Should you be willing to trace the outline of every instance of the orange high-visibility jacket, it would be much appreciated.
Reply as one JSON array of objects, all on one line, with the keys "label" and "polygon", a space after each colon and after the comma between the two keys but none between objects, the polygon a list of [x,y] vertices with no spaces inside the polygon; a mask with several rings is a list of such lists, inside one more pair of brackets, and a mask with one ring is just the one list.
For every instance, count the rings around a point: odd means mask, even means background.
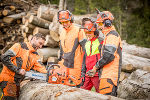
[{"label": "orange high-visibility jacket", "polygon": [[[68,67],[67,68],[69,71],[69,73],[67,73],[76,79],[79,80],[78,84],[80,83],[81,69],[82,64],[83,52],[82,54],[84,46],[84,45],[86,41],[86,37],[84,31],[85,30],[79,29],[81,28],[77,26],[73,24],[68,28],[70,29],[63,29],[60,34],[60,53],[62,60],[62,66]],[[81,48],[82,46],[83,48]]]},{"label": "orange high-visibility jacket", "polygon": [[102,55],[100,60],[97,62],[96,67],[100,69],[99,71],[100,77],[101,78],[107,78],[111,79],[116,86],[117,86],[117,84],[119,77],[120,74],[119,74],[121,70],[122,58],[122,48],[121,39],[119,35],[116,31],[114,27],[115,26],[110,26],[112,27],[108,27],[102,30],[103,34],[105,34],[105,37],[103,45],[101,52]]},{"label": "orange high-visibility jacket", "polygon": [[4,65],[3,69],[0,75],[0,82],[3,81],[7,81],[14,82],[14,80],[18,80],[18,82],[23,79],[23,76],[19,75],[18,72],[19,74],[19,69],[25,69],[25,71],[30,71],[28,70],[33,69],[42,73],[47,73],[46,68],[42,65],[41,64],[40,60],[39,62],[39,57],[37,52],[34,49],[29,42],[25,43],[24,42],[22,43],[17,43],[12,46],[9,50],[4,53],[1,57],[2,62]]}]

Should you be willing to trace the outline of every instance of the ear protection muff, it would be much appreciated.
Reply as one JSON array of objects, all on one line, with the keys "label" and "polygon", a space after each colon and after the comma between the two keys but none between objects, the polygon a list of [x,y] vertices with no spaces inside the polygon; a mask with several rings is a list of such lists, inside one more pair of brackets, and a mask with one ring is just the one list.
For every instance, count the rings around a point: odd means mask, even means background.
[{"label": "ear protection muff", "polygon": [[106,27],[110,27],[112,25],[112,21],[108,19],[104,21],[104,26]]},{"label": "ear protection muff", "polygon": [[62,11],[67,11],[69,14],[70,19],[71,18],[70,22],[73,23],[74,22],[74,18],[72,14],[69,10],[60,10],[59,12],[58,10],[57,16],[58,22],[59,20],[59,13]]}]

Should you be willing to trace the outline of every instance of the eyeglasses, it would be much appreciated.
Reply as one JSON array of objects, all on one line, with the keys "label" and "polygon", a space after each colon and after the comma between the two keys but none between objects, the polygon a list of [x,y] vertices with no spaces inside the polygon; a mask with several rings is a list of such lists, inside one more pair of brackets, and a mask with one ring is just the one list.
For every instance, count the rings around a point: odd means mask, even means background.
[{"label": "eyeglasses", "polygon": [[60,24],[64,24],[70,22],[68,21],[63,21],[65,22],[60,22]]},{"label": "eyeglasses", "polygon": [[86,31],[85,34],[91,35],[89,34],[94,34],[94,32],[92,31]]},{"label": "eyeglasses", "polygon": [[104,24],[101,22],[97,24],[100,26],[102,26]]}]

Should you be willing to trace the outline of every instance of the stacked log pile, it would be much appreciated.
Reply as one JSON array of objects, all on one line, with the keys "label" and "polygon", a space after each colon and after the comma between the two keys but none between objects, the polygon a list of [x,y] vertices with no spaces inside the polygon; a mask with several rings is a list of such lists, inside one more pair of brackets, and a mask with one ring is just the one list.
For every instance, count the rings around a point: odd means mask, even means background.
[{"label": "stacked log pile", "polygon": [[122,52],[123,50],[122,59],[122,70],[121,74],[120,81],[122,81],[126,78],[133,72],[138,69],[146,70],[146,71],[150,72],[150,48],[145,48],[134,45],[130,45],[128,44],[124,41],[122,41],[123,45],[123,47]]},{"label": "stacked log pile", "polygon": [[23,25],[21,26],[22,36],[24,37],[24,41],[29,41],[34,34],[41,33],[45,35],[46,41],[43,48],[37,51],[41,57],[41,61],[44,62],[42,63],[47,62],[47,61],[49,57],[57,57],[59,44],[59,24],[57,22],[57,17],[54,16],[57,16],[57,11],[56,6],[51,6],[53,5],[48,6],[44,5],[41,5],[37,10],[37,14],[29,13],[25,15],[22,19],[22,21]]},{"label": "stacked log pile", "polygon": [[[18,42],[22,42],[23,40],[22,34],[21,33],[20,26],[22,22],[22,16],[26,15],[26,12],[31,11],[37,8],[35,7],[40,4],[35,0],[0,0],[0,55],[13,45],[14,43]],[[1,60],[0,61],[0,67],[2,67]]]}]

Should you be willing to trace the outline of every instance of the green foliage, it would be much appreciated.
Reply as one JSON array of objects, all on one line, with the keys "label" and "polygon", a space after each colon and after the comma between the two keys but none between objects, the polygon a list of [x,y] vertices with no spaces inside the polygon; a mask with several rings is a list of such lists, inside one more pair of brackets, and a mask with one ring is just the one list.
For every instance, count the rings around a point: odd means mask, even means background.
[{"label": "green foliage", "polygon": [[52,3],[50,4],[59,4],[59,0],[37,0],[41,3],[46,4]]}]

